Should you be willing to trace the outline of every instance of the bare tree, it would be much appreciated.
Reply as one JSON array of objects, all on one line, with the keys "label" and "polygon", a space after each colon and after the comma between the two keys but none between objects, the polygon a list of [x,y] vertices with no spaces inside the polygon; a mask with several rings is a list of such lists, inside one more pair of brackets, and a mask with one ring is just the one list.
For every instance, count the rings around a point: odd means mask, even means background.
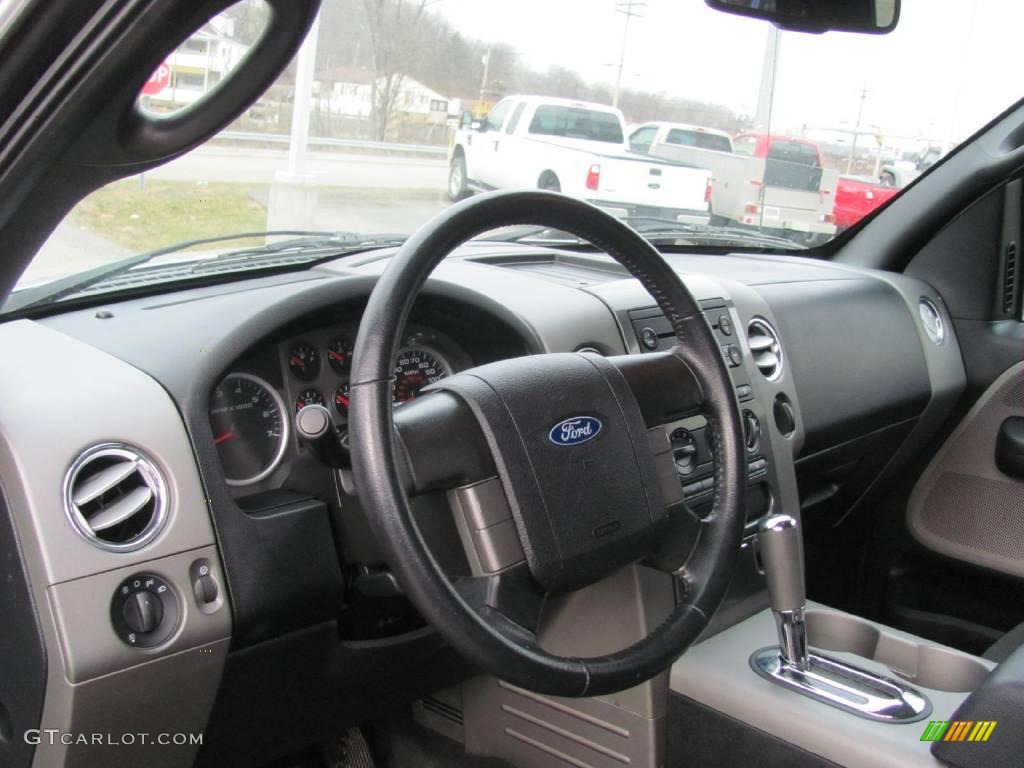
[{"label": "bare tree", "polygon": [[406,75],[417,68],[421,48],[417,38],[417,28],[423,19],[425,12],[433,0],[362,0],[366,11],[371,51],[372,90],[371,123],[374,136],[377,140],[385,140]]}]

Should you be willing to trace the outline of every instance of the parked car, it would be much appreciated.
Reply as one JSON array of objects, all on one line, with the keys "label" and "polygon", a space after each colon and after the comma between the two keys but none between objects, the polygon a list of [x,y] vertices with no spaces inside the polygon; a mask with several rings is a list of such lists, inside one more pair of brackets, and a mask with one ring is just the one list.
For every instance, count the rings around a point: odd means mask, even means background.
[{"label": "parked car", "polygon": [[899,190],[890,185],[885,185],[870,177],[858,176],[841,176],[838,182],[835,202],[834,217],[837,230],[841,231],[850,227],[898,194]]},{"label": "parked car", "polygon": [[831,237],[837,231],[833,220],[834,196],[839,172],[824,169],[820,150],[816,144],[806,139],[752,132],[740,133],[727,144],[724,132],[671,123],[648,123],[635,130],[629,139],[633,150],[653,157],[705,166],[712,171],[711,223],[723,226],[733,225],[754,226],[789,237],[813,242]]},{"label": "parked car", "polygon": [[913,154],[908,157],[883,166],[880,175],[880,183],[884,186],[901,189],[913,182],[939,160],[942,156],[942,151],[937,147],[931,147],[919,154]]},{"label": "parked car", "polygon": [[711,171],[691,163],[641,157],[627,151],[623,114],[618,109],[587,102],[531,96],[511,96],[498,103],[482,122],[460,127],[451,150],[448,196],[455,201],[481,190],[520,188],[536,188],[562,192],[622,215],[654,215],[703,225],[709,220],[708,201]]}]

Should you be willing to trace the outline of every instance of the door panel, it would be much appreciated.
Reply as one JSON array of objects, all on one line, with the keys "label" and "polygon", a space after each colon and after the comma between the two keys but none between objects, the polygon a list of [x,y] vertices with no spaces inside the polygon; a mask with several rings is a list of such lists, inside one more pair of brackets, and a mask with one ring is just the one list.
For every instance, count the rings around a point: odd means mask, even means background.
[{"label": "door panel", "polygon": [[1009,417],[1024,417],[1024,363],[1019,363],[1003,373],[979,399],[937,453],[915,486],[908,509],[907,524],[914,538],[926,548],[949,557],[1024,579],[1024,481],[1008,476],[996,466],[996,440],[1002,423]]}]

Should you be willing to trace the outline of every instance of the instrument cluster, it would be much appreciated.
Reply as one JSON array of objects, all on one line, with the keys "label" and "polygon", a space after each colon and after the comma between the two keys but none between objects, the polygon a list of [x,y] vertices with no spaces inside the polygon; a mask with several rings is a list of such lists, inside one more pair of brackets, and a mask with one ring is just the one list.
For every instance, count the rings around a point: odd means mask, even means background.
[{"label": "instrument cluster", "polygon": [[[288,338],[276,345],[276,354],[282,371],[283,391],[250,372],[229,372],[216,387],[211,397],[209,415],[216,445],[227,483],[234,486],[247,486],[259,483],[272,475],[286,457],[291,440],[291,425],[294,414],[309,405],[327,405],[334,410],[339,430],[347,430],[352,358],[358,325],[351,323],[321,328]],[[449,338],[429,328],[409,325],[395,361],[393,392],[396,407],[417,397],[424,388],[471,364],[464,352]]]}]

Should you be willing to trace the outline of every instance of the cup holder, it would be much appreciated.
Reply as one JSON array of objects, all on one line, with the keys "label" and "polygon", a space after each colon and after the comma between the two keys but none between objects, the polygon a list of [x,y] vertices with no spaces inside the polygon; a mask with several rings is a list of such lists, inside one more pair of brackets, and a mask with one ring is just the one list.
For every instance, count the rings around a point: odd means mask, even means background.
[{"label": "cup holder", "polygon": [[809,646],[823,651],[844,652],[870,659],[884,665],[901,677],[921,687],[950,692],[970,692],[978,688],[990,672],[990,668],[976,658],[945,647],[928,644],[876,626],[856,616],[826,611],[810,610],[805,614]]}]

